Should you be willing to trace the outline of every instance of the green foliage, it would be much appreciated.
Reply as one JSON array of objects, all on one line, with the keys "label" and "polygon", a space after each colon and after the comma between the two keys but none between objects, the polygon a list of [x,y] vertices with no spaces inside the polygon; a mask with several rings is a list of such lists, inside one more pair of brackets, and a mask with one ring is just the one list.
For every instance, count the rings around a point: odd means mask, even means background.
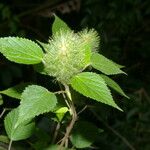
[{"label": "green foliage", "polygon": [[107,76],[103,75],[99,75],[105,80],[106,84],[119,93],[127,98],[129,98],[124,92],[118,84],[113,80]]},{"label": "green foliage", "polygon": [[6,37],[4,38],[0,38],[0,52],[9,60],[17,63],[26,64],[36,64],[41,62],[43,57],[43,53],[42,50],[37,44],[30,40],[22,38],[16,37]]},{"label": "green foliage", "polygon": [[[40,149],[37,147],[43,147],[47,149],[63,149],[64,144],[68,141],[72,128],[73,130],[71,139],[72,145],[78,148],[87,148],[94,142],[99,134],[98,128],[89,122],[82,122],[77,124],[74,129],[73,128],[78,116],[74,103],[75,101],[70,90],[70,86],[75,90],[86,97],[111,106],[121,111],[123,110],[115,103],[107,84],[121,94],[126,96],[118,84],[106,76],[97,74],[93,72],[82,72],[89,66],[91,66],[105,74],[110,75],[124,73],[120,68],[123,67],[111,61],[97,52],[100,39],[97,32],[93,29],[90,30],[86,29],[76,33],[70,30],[66,24],[59,18],[55,15],[55,21],[53,25],[53,35],[49,40],[47,44],[41,42],[37,42],[44,48],[44,53],[40,46],[34,42],[26,39],[15,37],[5,37],[0,39],[0,52],[9,60],[18,63],[30,65],[32,64],[35,70],[40,73],[55,77],[55,79],[59,84],[60,91],[55,92],[50,92],[47,88],[37,85],[31,85],[23,84],[1,91],[0,93],[15,98],[20,99],[20,105],[15,109],[8,113],[4,121],[5,129],[10,140],[10,146],[12,141],[16,141],[28,138],[32,135],[35,124],[31,121],[38,116],[47,116],[49,124],[53,120],[57,121],[57,125],[53,137],[50,138],[52,144],[49,148],[49,141],[44,142],[42,141],[33,141],[34,144],[30,144],[36,149]],[[57,143],[56,140],[60,140],[58,134],[61,123],[66,127],[66,131],[60,145],[52,145]],[[37,128],[43,128],[47,131],[49,127],[46,121],[42,124],[37,126]],[[71,117],[71,123],[67,126],[66,124]],[[61,98],[56,96],[55,94],[61,94]],[[61,105],[65,101],[65,105]],[[64,135],[60,133],[60,137]],[[60,102],[60,100],[64,101]]]},{"label": "green foliage", "polygon": [[47,112],[52,111],[53,111],[57,103],[57,99],[55,95],[43,87],[35,85],[30,85],[32,86],[28,86],[24,91],[21,96],[21,100],[19,108],[19,114],[18,118],[17,125],[26,120]]},{"label": "green foliage", "polygon": [[71,30],[65,22],[60,19],[60,18],[55,15],[55,20],[53,24],[52,29],[53,34],[55,34],[61,31],[62,29],[63,32],[70,31],[71,31]]},{"label": "green foliage", "polygon": [[9,138],[13,141],[17,141],[20,140],[25,139],[31,136],[31,134],[32,134],[35,127],[35,123],[31,122],[31,120],[26,121],[21,123],[20,125],[16,127],[16,123],[18,119],[19,112],[18,112],[19,110],[17,109],[15,109],[9,113],[6,117],[4,121],[5,127],[7,133]]},{"label": "green foliage", "polygon": [[13,98],[20,99],[21,99],[21,95],[26,86],[30,85],[28,84],[30,83],[22,83],[20,84],[19,84],[15,86],[2,91],[0,91],[0,93],[8,96]]},{"label": "green foliage", "polygon": [[61,122],[65,114],[69,111],[67,107],[61,107],[61,108],[55,111],[55,113],[57,117],[59,122]]},{"label": "green foliage", "polygon": [[93,53],[92,57],[91,58],[91,63],[92,63],[91,65],[96,69],[107,75],[112,75],[117,74],[124,73],[121,69],[120,71],[120,67],[113,62],[102,55],[101,54]]},{"label": "green foliage", "polygon": [[113,100],[113,99],[111,95],[110,91],[107,86],[105,82],[102,77],[101,78],[98,74],[87,72],[83,72],[85,73],[81,73],[72,78],[71,82],[71,86],[77,91],[85,96],[86,96],[93,99],[106,104],[114,107],[120,110],[121,110],[116,104]]}]

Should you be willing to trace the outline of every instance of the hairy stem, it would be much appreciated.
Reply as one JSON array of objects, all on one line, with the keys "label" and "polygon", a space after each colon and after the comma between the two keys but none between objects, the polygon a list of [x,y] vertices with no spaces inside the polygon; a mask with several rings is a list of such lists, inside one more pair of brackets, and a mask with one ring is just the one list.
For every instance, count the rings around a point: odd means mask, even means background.
[{"label": "hairy stem", "polygon": [[72,113],[72,119],[69,125],[67,126],[66,131],[66,132],[59,147],[59,150],[63,150],[63,147],[66,142],[67,144],[66,140],[67,141],[71,132],[71,130],[72,130],[75,123],[77,119],[77,115],[75,107],[71,97],[71,94],[68,86],[67,85],[63,85],[65,86],[66,93],[69,100],[71,115]]}]

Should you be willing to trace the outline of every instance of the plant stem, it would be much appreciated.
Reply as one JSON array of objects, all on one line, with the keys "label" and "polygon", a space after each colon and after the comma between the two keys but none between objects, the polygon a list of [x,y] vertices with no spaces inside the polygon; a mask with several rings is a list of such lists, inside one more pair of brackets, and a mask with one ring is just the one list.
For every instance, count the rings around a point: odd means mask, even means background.
[{"label": "plant stem", "polygon": [[5,107],[0,115],[0,120],[4,114],[6,110]]},{"label": "plant stem", "polygon": [[69,100],[71,115],[72,113],[72,119],[70,123],[66,129],[66,132],[59,147],[59,150],[63,150],[63,147],[67,140],[68,140],[71,130],[72,130],[75,123],[77,119],[77,115],[75,107],[71,97],[71,92],[70,94],[69,86],[68,85],[64,85],[65,87],[66,93]]},{"label": "plant stem", "polygon": [[12,142],[12,140],[10,140],[8,148],[8,150],[11,150]]},{"label": "plant stem", "polygon": [[58,132],[60,128],[60,123],[57,123],[56,127],[52,141],[52,144],[54,144],[58,134]]}]

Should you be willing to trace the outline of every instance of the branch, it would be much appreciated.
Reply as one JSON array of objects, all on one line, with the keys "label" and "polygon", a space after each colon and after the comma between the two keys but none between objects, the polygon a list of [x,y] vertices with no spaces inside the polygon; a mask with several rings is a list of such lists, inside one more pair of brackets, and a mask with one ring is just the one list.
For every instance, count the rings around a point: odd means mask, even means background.
[{"label": "branch", "polygon": [[64,150],[63,149],[64,144],[68,142],[68,139],[72,129],[73,129],[73,127],[77,119],[77,115],[75,107],[71,97],[71,94],[68,86],[67,85],[63,85],[65,86],[66,93],[70,103],[70,110],[72,115],[72,119],[70,123],[66,129],[66,132],[58,149],[60,150]]},{"label": "branch", "polygon": [[60,128],[60,123],[57,123],[56,127],[52,141],[52,144],[54,144],[58,134],[58,132]]}]

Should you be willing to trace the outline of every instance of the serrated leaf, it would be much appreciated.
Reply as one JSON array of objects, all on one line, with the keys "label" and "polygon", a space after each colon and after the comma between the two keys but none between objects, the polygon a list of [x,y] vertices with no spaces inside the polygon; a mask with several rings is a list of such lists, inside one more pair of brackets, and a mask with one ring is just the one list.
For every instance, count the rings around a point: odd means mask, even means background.
[{"label": "serrated leaf", "polygon": [[34,117],[47,112],[53,111],[57,103],[57,99],[54,93],[49,92],[46,88],[39,86],[35,85],[31,85],[26,88],[22,94],[21,98],[21,102],[19,108],[19,116],[17,125],[24,121],[30,118],[34,118]]},{"label": "serrated leaf", "polygon": [[113,99],[111,95],[110,91],[107,86],[103,78],[98,75],[98,74],[90,72],[85,72],[78,74],[71,79],[71,85],[73,88],[74,89],[85,96],[86,96],[99,102],[101,102],[116,108],[120,110],[121,110],[116,104]]},{"label": "serrated leaf", "polygon": [[97,53],[93,53],[91,59],[91,63],[92,67],[98,70],[107,75],[110,75],[123,73],[125,74],[125,72],[123,72],[120,68],[120,66],[116,65],[117,64],[112,61],[108,59],[102,55]]},{"label": "serrated leaf", "polygon": [[8,96],[13,98],[20,99],[21,99],[21,95],[26,86],[27,86],[31,83],[23,83],[19,84],[15,86],[2,91],[0,91],[0,93]]},{"label": "serrated leaf", "polygon": [[99,133],[99,131],[97,127],[91,123],[83,121],[80,121],[82,122],[78,122],[76,125],[75,123],[75,126],[72,132],[71,137],[71,141],[73,145],[77,148],[85,148],[90,146],[96,139]]},{"label": "serrated leaf", "polygon": [[0,38],[0,52],[9,60],[17,63],[26,64],[36,64],[41,62],[43,58],[44,53],[43,52],[41,48],[34,42],[28,39],[16,37],[6,37],[4,38]]},{"label": "serrated leaf", "polygon": [[5,128],[6,131],[8,136],[12,141],[16,141],[25,139],[31,136],[33,132],[35,127],[35,123],[29,121],[32,121],[30,120],[23,122],[16,127],[16,123],[18,119],[18,115],[19,115],[18,109],[15,109],[13,110],[9,113],[7,115],[5,118],[4,122]]},{"label": "serrated leaf", "polygon": [[106,84],[119,93],[127,98],[129,98],[124,92],[121,88],[115,81],[108,77],[104,75],[99,75],[105,80]]},{"label": "serrated leaf", "polygon": [[64,32],[69,30],[70,31],[71,30],[66,23],[57,16],[55,14],[55,20],[52,27],[52,33],[54,34],[60,31],[61,30]]}]

